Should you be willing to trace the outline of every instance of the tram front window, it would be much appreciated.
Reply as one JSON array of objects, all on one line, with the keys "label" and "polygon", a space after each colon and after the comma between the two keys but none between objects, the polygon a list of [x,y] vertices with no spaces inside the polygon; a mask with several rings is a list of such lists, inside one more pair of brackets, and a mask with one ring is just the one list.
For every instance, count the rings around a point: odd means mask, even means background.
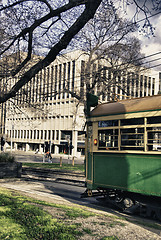
[{"label": "tram front window", "polygon": [[116,129],[108,129],[106,130],[99,130],[98,134],[99,138],[99,144],[98,148],[103,150],[117,150],[118,148],[118,130]]}]

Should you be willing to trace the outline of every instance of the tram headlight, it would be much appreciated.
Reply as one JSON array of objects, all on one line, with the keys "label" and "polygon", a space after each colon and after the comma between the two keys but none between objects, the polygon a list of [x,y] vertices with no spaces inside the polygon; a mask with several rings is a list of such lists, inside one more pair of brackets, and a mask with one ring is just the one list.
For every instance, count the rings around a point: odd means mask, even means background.
[{"label": "tram headlight", "polygon": [[94,139],[94,145],[97,145],[97,141],[98,143],[97,139]]}]

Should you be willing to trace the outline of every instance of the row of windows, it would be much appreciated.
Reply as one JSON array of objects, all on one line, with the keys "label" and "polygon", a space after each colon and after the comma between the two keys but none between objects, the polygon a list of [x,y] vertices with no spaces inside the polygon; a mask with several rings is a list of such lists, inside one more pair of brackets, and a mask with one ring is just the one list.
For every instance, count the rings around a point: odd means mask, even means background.
[{"label": "row of windows", "polygon": [[[70,94],[63,91],[65,87],[72,91],[75,89],[76,71],[76,66],[75,61],[71,61],[73,62],[69,62],[48,67],[39,72],[36,76],[19,91],[15,99],[17,104],[21,104],[25,102],[31,104],[37,102],[41,102],[53,100],[65,99],[71,97]],[[132,73],[125,73],[125,78],[123,73],[119,75],[114,78],[112,70],[108,69],[109,70],[105,69],[98,74],[99,69],[102,69],[102,66],[98,65],[98,70],[95,63],[91,68],[92,73],[91,80],[91,85],[94,81],[96,76],[100,78],[106,79],[106,83],[112,79],[112,85],[106,88],[102,84],[97,84],[96,88],[92,93],[97,95],[98,92],[102,92],[101,100],[104,101],[111,100],[111,96],[117,95],[119,98],[124,99],[124,95],[128,96],[137,97],[141,97],[150,95],[154,95],[155,91],[155,78],[145,76]],[[86,76],[85,61],[81,61],[80,91],[83,96],[85,93],[85,86]],[[12,79],[12,82],[15,83],[17,79]],[[8,86],[10,87],[11,82]],[[121,97],[118,96],[121,95]]]},{"label": "row of windows", "polygon": [[97,95],[98,92],[102,92],[102,96],[100,96],[100,100],[103,101],[107,101],[113,99],[117,96],[118,99],[123,99],[127,97],[127,96],[136,97],[141,97],[153,95],[155,94],[155,78],[148,77],[143,75],[134,74],[133,72],[126,74],[124,74],[128,76],[124,77],[121,75],[119,75],[114,78],[114,77],[111,70],[108,70],[108,74],[106,69],[105,71],[104,69],[102,76],[100,74],[100,77],[104,78],[107,82],[112,80],[112,81],[109,86],[110,87],[104,88],[106,87],[102,84],[97,85],[97,89],[93,90],[93,94]]},{"label": "row of windows", "polygon": [[[50,106],[48,107],[52,106],[61,105],[68,104],[72,104],[75,102],[73,100],[69,101],[69,99],[66,101],[61,101],[51,102],[47,103],[49,102],[45,103],[44,102],[42,103],[38,103],[34,105],[35,109],[36,107],[39,108],[47,106],[46,107]],[[28,105],[27,104],[23,104],[22,106],[21,104],[21,108],[28,108]],[[8,105],[9,106],[13,104],[9,102]]]},{"label": "row of windows", "polygon": [[[99,149],[106,150],[140,150],[144,151],[145,149],[145,137],[144,139],[145,129],[143,128],[135,128],[131,129],[120,129],[120,131],[117,130],[119,129],[107,130],[102,130],[98,131],[99,145]],[[154,128],[148,128],[146,129],[147,135],[146,143],[147,147],[146,151],[160,151],[161,149],[161,129],[160,127],[156,127]],[[120,135],[120,144],[118,140],[118,139]]]},{"label": "row of windows", "polygon": [[[120,122],[120,126],[135,125],[144,125],[144,118],[135,118],[131,119],[126,119],[116,120],[100,121],[98,122],[98,126],[99,128],[104,127],[118,126],[119,124],[119,120]],[[147,119],[147,124],[161,123],[161,116],[156,116],[154,117],[149,117],[145,118]]]},{"label": "row of windows", "polygon": [[[161,125],[161,117],[159,116],[157,117],[140,118],[130,119],[114,120],[106,121],[102,121],[98,122],[98,128],[99,126],[98,135],[98,149],[103,150],[130,150],[153,151],[160,151],[161,149],[161,126],[156,126],[154,125],[159,124]],[[137,127],[134,126],[137,125]]]},{"label": "row of windows", "polygon": [[[62,91],[66,87],[72,91],[74,90],[75,84],[75,75],[76,71],[75,66],[75,59],[74,61],[56,65],[54,66],[48,67],[39,72],[36,76],[21,89],[16,96],[16,102],[17,104],[21,104],[25,102],[30,103],[47,101],[61,99],[69,98],[71,95]],[[15,84],[16,80],[17,79],[12,79],[12,84]],[[11,87],[11,80],[8,86],[8,87],[12,88]]]},{"label": "row of windows", "polygon": [[[59,140],[59,136],[62,140],[72,139],[72,131],[68,131],[52,130],[7,130],[7,136],[11,138],[11,137],[17,139],[29,139],[46,140]],[[85,141],[85,132],[83,131],[78,131],[78,140],[81,141]]]},{"label": "row of windows", "polygon": [[59,130],[7,130],[7,137],[18,139],[29,139],[46,140],[59,140]]},{"label": "row of windows", "polygon": [[59,113],[57,116],[53,116],[43,117],[38,117],[24,118],[9,118],[6,120],[11,121],[15,121],[13,120],[19,121],[28,120],[26,121],[33,120],[39,120],[43,119],[41,120],[46,119],[56,119],[54,118],[61,119],[59,118],[64,119],[65,118],[66,119],[71,118],[72,120],[73,116],[73,115],[68,116],[67,114],[67,116],[63,116],[61,115],[60,117]]}]

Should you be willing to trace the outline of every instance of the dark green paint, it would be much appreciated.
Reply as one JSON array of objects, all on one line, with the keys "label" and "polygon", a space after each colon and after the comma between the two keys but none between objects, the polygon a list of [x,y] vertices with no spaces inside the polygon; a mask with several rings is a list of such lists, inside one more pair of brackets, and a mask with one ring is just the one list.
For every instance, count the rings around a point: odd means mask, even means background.
[{"label": "dark green paint", "polygon": [[88,180],[92,180],[92,170],[91,172],[92,168],[92,156],[89,152],[88,154],[88,159],[86,160],[87,162],[87,178]]},{"label": "dark green paint", "polygon": [[147,154],[139,154],[109,153],[93,153],[93,169],[92,166],[92,158],[89,154],[88,165],[88,173],[87,175],[89,180],[91,180],[92,170],[93,172],[93,185],[86,186],[95,189],[98,187],[115,188],[120,189],[128,191],[146,194],[150,195],[154,195],[161,196],[161,155]]}]

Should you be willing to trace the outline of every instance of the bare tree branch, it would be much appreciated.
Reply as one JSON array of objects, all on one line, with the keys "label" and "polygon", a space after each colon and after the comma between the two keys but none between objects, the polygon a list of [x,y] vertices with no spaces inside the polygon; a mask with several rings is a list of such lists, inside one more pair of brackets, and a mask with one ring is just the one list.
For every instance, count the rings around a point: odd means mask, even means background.
[{"label": "bare tree branch", "polygon": [[47,66],[56,59],[56,57],[60,52],[62,50],[66,48],[72,39],[84,26],[94,15],[101,2],[101,0],[88,0],[84,1],[76,0],[74,1],[70,1],[69,4],[59,8],[60,9],[55,10],[51,13],[37,21],[29,28],[25,29],[23,33],[25,33],[25,34],[30,31],[33,31],[36,26],[39,26],[40,22],[42,22],[42,19],[48,19],[50,14],[50,16],[55,16],[59,13],[67,10],[79,5],[83,3],[86,3],[86,7],[82,13],[69,29],[65,32],[63,36],[58,43],[53,46],[45,58],[33,66],[26,72],[20,77],[20,79],[12,88],[8,93],[1,94],[0,99],[0,103],[2,103],[6,101],[10,98],[15,97],[17,91],[28,82],[32,79],[32,77],[42,69]]}]

